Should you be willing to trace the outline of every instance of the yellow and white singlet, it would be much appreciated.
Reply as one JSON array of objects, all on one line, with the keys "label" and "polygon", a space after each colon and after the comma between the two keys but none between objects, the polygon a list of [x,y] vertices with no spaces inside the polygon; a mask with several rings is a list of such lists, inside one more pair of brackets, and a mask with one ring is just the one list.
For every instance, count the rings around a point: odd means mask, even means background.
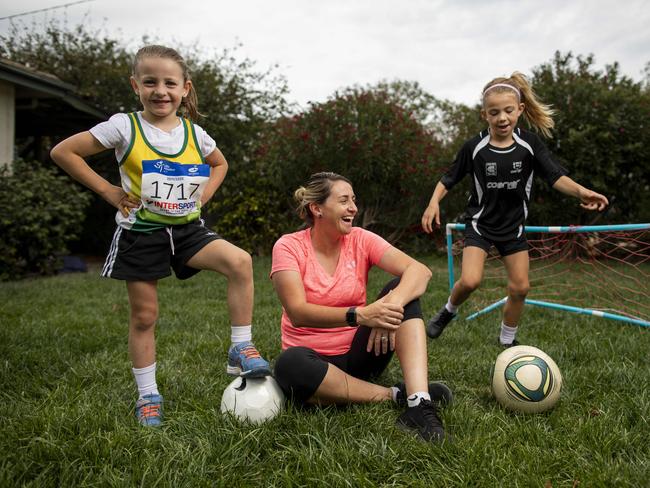
[{"label": "yellow and white singlet", "polygon": [[118,211],[115,220],[120,227],[135,231],[148,232],[171,225],[185,224],[200,218],[201,195],[210,175],[210,166],[204,162],[204,158],[200,151],[193,125],[188,119],[181,118],[184,130],[184,139],[181,149],[175,154],[166,154],[153,147],[146,138],[139,119],[135,113],[128,114],[131,125],[131,142],[125,154],[119,163],[122,188],[132,198],[141,201],[141,206],[125,217]]}]

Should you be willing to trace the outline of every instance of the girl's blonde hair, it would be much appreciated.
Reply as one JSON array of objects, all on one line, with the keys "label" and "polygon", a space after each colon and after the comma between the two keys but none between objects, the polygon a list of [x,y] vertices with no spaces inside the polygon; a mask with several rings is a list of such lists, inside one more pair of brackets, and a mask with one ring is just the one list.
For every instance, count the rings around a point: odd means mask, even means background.
[{"label": "girl's blonde hair", "polygon": [[526,77],[521,72],[514,72],[509,78],[499,77],[492,80],[484,86],[482,99],[484,104],[486,94],[495,92],[500,93],[514,90],[502,85],[508,85],[513,87],[518,95],[520,102],[524,103],[524,115],[530,125],[536,129],[548,138],[552,137],[551,130],[554,126],[553,116],[556,112],[551,106],[542,102],[536,95]]},{"label": "girl's blonde hair", "polygon": [[310,203],[322,204],[326,201],[330,194],[332,185],[335,181],[344,181],[351,185],[350,180],[343,176],[332,172],[321,172],[312,174],[306,185],[298,188],[294,193],[294,198],[298,204],[296,208],[296,211],[300,218],[310,227],[314,225],[314,216],[309,206]]},{"label": "girl's blonde hair", "polygon": [[[143,47],[137,51],[133,64],[132,71],[133,76],[136,76],[138,66],[141,60],[148,57],[154,57],[170,59],[177,63],[181,67],[183,75],[184,81],[191,81],[190,73],[187,64],[181,55],[175,49],[160,45],[149,45]],[[190,88],[187,95],[182,99],[180,109],[181,114],[196,122],[203,116],[198,110],[198,98],[193,84],[190,84]]]}]

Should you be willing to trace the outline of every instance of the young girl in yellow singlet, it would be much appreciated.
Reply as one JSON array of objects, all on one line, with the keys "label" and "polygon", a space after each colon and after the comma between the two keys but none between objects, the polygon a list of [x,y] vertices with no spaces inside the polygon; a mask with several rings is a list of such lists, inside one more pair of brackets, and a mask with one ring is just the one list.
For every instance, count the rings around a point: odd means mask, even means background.
[{"label": "young girl in yellow singlet", "polygon": [[[128,347],[139,395],[135,413],[140,424],[147,426],[161,425],[163,399],[157,388],[154,328],[158,316],[157,281],[171,274],[171,268],[179,279],[187,279],[201,270],[212,270],[226,276],[228,283],[227,303],[232,324],[227,369],[228,374],[256,377],[270,374],[269,364],[260,355],[251,341],[253,298],[252,260],[249,254],[226,241],[205,226],[200,217],[201,208],[213,195],[225,178],[228,164],[212,138],[200,127],[178,113],[195,120],[199,117],[197,98],[185,61],[174,49],[153,45],[139,50],[135,57],[130,84],[143,105],[142,112],[114,115],[107,121],[63,141],[51,151],[52,159],[75,179],[97,193],[118,209],[116,216],[117,228],[101,275],[126,281],[130,307]],[[92,170],[83,158],[113,148],[120,168],[121,186],[113,185]]]}]

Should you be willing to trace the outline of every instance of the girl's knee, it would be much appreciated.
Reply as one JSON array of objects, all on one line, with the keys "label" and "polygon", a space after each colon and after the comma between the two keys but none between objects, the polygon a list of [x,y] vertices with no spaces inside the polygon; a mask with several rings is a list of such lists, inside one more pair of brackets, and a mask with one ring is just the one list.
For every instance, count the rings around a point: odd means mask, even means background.
[{"label": "girl's knee", "polygon": [[251,255],[247,252],[240,249],[233,257],[230,264],[230,267],[233,273],[239,276],[252,276],[252,259]]},{"label": "girl's knee", "polygon": [[481,279],[473,277],[468,278],[464,277],[461,277],[460,284],[462,288],[466,291],[471,293],[475,291],[479,288],[481,283]]},{"label": "girl's knee", "polygon": [[158,312],[157,307],[149,306],[147,307],[139,307],[131,310],[130,321],[131,328],[143,332],[149,330],[155,326],[158,316]]},{"label": "girl's knee", "polygon": [[523,282],[515,283],[512,282],[508,284],[508,294],[512,297],[518,299],[524,299],[530,291],[530,285],[528,281]]}]

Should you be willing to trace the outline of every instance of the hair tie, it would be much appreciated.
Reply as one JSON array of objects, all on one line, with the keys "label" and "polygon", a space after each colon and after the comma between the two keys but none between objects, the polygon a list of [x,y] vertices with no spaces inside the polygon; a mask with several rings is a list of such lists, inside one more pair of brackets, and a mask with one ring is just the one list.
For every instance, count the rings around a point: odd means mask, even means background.
[{"label": "hair tie", "polygon": [[517,95],[519,100],[521,100],[521,95],[520,90],[516,87],[510,84],[504,83],[497,83],[490,86],[485,89],[482,95],[484,99],[487,92],[494,88],[500,87],[504,88],[508,88],[514,91]]}]

